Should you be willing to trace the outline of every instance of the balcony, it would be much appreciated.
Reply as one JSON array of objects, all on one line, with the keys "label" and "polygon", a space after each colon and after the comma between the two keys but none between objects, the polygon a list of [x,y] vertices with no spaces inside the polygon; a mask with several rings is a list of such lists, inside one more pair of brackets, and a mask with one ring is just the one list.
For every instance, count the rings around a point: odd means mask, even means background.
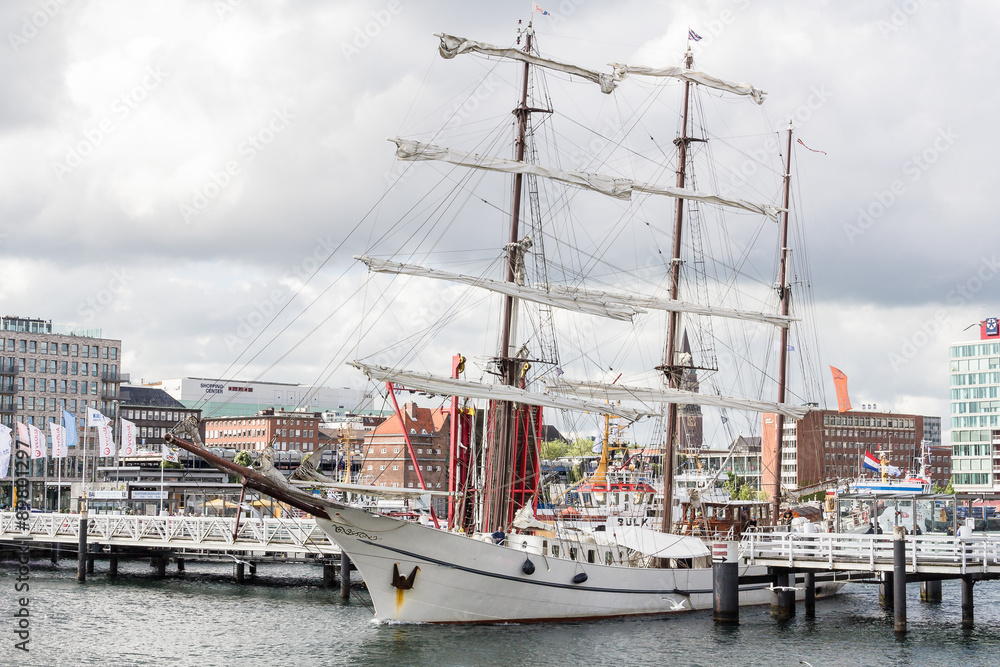
[{"label": "balcony", "polygon": [[116,401],[120,400],[120,393],[116,390],[106,390],[101,390],[100,399],[107,401]]},{"label": "balcony", "polygon": [[0,414],[14,414],[16,411],[15,403],[11,402],[2,402],[0,405]]},{"label": "balcony", "polygon": [[20,371],[19,372],[17,364],[5,363],[0,363],[0,376],[11,376],[18,375]]},{"label": "balcony", "polygon": [[13,383],[8,383],[6,384],[0,384],[0,395],[11,395],[16,394],[18,390]]},{"label": "balcony", "polygon": [[130,377],[129,374],[125,374],[112,372],[102,372],[99,378],[103,381],[116,383],[129,382]]}]

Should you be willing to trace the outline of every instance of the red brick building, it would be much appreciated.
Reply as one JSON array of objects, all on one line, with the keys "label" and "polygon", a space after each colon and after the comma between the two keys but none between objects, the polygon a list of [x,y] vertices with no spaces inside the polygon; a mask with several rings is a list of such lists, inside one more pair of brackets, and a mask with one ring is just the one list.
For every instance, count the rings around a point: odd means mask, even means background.
[{"label": "red brick building", "polygon": [[395,488],[420,488],[417,471],[407,449],[404,433],[408,433],[420,471],[429,490],[448,490],[449,432],[450,422],[449,413],[444,409],[421,408],[414,403],[406,403],[401,407],[403,419],[402,424],[398,415],[393,415],[377,426],[365,439],[362,469],[362,483],[371,485]]},{"label": "red brick building", "polygon": [[251,417],[227,417],[207,418],[203,420],[205,446],[244,450],[261,451],[274,440],[275,451],[291,451],[296,450],[306,453],[314,451],[319,447],[320,437],[319,431],[322,413],[306,412],[283,412],[268,408]]},{"label": "red brick building", "polygon": [[[924,430],[922,416],[877,412],[857,412],[838,413],[834,410],[813,410],[800,421],[785,419],[782,443],[781,482],[783,487],[794,489],[832,478],[856,478],[861,470],[861,462],[866,452],[888,451],[889,464],[914,474],[919,473],[919,458]],[[770,489],[775,477],[773,461],[776,446],[774,413],[762,414],[762,481],[765,489]],[[946,487],[951,475],[950,457],[945,456],[948,447],[927,447],[929,481]]]}]

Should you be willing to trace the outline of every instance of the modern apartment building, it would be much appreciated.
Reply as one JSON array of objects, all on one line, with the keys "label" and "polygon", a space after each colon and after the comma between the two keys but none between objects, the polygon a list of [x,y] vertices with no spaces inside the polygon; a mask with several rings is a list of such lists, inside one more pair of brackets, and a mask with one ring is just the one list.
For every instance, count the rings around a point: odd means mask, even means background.
[{"label": "modern apartment building", "polygon": [[956,492],[994,491],[1000,489],[1000,333],[996,316],[980,322],[980,340],[955,343],[949,349],[950,401],[950,440],[952,452],[953,481]]}]

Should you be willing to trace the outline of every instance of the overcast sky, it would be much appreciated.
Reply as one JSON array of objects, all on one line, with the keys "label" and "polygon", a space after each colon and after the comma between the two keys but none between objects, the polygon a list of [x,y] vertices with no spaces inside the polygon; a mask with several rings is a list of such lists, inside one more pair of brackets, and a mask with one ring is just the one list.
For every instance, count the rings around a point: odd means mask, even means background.
[{"label": "overcast sky", "polygon": [[[0,98],[0,252],[5,270],[0,292],[3,313],[95,328],[123,341],[123,369],[136,380],[183,376],[236,377],[360,387],[364,376],[346,367],[329,374],[348,352],[344,338],[357,308],[347,297],[361,286],[366,271],[349,260],[370,241],[364,234],[347,236],[381,198],[394,160],[385,139],[413,120],[413,111],[450,82],[427,77],[445,72],[433,33],[441,31],[499,44],[510,44],[518,19],[527,19],[530,2],[285,2],[246,0],[139,2],[35,0],[0,4],[2,91]],[[689,26],[705,38],[697,46],[698,64],[706,70],[767,89],[766,118],[777,131],[793,115],[800,139],[823,154],[795,151],[797,204],[804,216],[822,360],[848,374],[853,402],[948,418],[947,344],[979,337],[968,325],[1000,312],[1000,232],[990,195],[996,184],[997,36],[1000,7],[988,2],[768,2],[749,0],[694,2],[595,2],[563,0],[541,4],[553,14],[535,21],[545,53],[603,70],[610,61],[677,65]],[[258,356],[255,352],[287,323],[288,328]],[[276,327],[261,325],[288,303]],[[292,300],[306,280],[332,254],[317,276]]]}]

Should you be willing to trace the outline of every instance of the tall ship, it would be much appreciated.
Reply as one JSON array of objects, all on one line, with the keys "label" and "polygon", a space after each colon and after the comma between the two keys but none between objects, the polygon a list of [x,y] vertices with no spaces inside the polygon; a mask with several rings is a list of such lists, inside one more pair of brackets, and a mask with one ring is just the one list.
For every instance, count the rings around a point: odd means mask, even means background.
[{"label": "tall ship", "polygon": [[[698,419],[724,425],[765,411],[780,419],[800,419],[809,408],[787,400],[787,355],[791,346],[789,201],[792,132],[761,131],[759,141],[784,156],[752,158],[732,148],[742,122],[715,149],[752,162],[750,172],[774,161],[771,189],[749,184],[739,164],[730,167],[728,184],[710,176],[715,193],[698,187],[692,165],[713,158],[713,141],[705,128],[708,107],[726,115],[757,114],[766,92],[696,69],[690,43],[681,65],[653,67],[614,63],[599,71],[543,55],[530,21],[506,47],[438,33],[438,51],[451,68],[473,63],[484,72],[482,85],[462,91],[443,131],[390,139],[404,171],[390,189],[416,194],[419,201],[357,258],[369,268],[372,292],[383,309],[422,298],[430,281],[446,281],[455,297],[439,321],[425,329],[392,311],[382,321],[398,327],[406,349],[396,356],[379,349],[350,363],[394,398],[401,389],[449,398],[448,489],[427,488],[409,434],[402,464],[416,467],[420,482],[413,488],[361,486],[307,473],[290,483],[263,459],[258,469],[239,467],[200,448],[189,425],[169,439],[241,478],[244,484],[310,513],[360,570],[380,621],[447,623],[535,622],[659,614],[712,607],[712,546],[698,535],[673,532],[692,517],[674,516],[674,468],[682,438],[703,437]],[[608,521],[593,531],[574,530],[538,517],[543,412],[579,424],[603,415],[632,423],[662,448],[662,499],[650,522]],[[395,496],[433,495],[431,526],[378,514],[316,492],[334,490]],[[470,104],[488,89],[483,108],[507,90],[517,95],[512,113],[469,119]],[[460,329],[472,349],[448,359],[435,348],[436,336]],[[654,494],[646,483],[613,488],[606,478],[589,491],[628,494],[645,508]],[[741,604],[768,603],[772,594],[766,583],[741,587]],[[458,256],[464,272],[433,266],[431,260]],[[440,178],[432,187],[410,172],[423,168]],[[834,592],[840,583],[821,584],[817,594]],[[770,262],[766,278],[749,267]],[[492,324],[476,343],[473,329]],[[575,120],[561,109],[578,110],[585,120]],[[600,117],[604,111],[620,114],[614,123]],[[664,123],[664,108],[677,116]],[[742,575],[766,572],[751,566]],[[734,526],[750,517],[732,516]]]}]

